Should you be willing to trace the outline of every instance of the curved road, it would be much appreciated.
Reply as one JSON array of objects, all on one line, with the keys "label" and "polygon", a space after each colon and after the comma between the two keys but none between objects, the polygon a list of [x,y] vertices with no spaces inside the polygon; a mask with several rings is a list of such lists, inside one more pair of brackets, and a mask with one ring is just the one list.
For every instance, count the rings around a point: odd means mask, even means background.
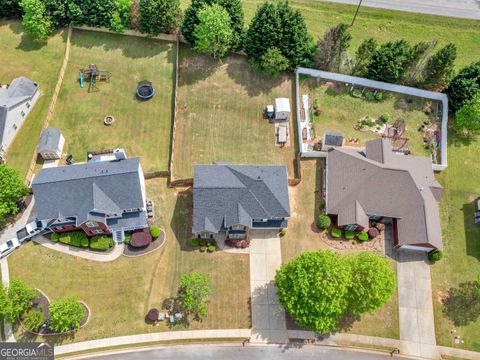
[{"label": "curved road", "polygon": [[97,356],[81,357],[83,359],[108,360],[142,360],[146,359],[153,360],[157,359],[168,360],[187,360],[194,359],[217,360],[329,360],[382,360],[391,359],[390,355],[363,351],[354,351],[316,346],[308,345],[300,346],[293,345],[263,346],[248,345],[244,347],[237,345],[220,346],[216,345],[208,345],[176,346],[160,347],[153,349],[142,351],[136,351]]}]

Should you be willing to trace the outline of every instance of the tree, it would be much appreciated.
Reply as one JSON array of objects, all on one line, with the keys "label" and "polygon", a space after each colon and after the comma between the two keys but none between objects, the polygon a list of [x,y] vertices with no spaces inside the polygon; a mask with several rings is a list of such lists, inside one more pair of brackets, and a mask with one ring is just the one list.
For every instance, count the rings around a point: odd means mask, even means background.
[{"label": "tree", "polygon": [[121,32],[128,26],[130,18],[132,4],[132,0],[115,0],[115,4],[116,8],[114,12],[111,15],[110,24],[109,29],[115,32]]},{"label": "tree", "polygon": [[86,310],[84,306],[79,302],[75,296],[72,296],[52,302],[49,306],[50,318],[50,328],[57,332],[65,332],[70,330],[79,328],[82,320],[86,314]]},{"label": "tree", "polygon": [[58,28],[67,24],[70,20],[68,16],[68,7],[67,0],[42,0],[45,6],[46,14],[50,17],[52,24],[52,29]]},{"label": "tree", "polygon": [[463,105],[455,114],[455,128],[457,131],[466,133],[468,135],[480,135],[480,90],[471,100]]},{"label": "tree", "polygon": [[363,76],[367,76],[367,71],[369,67],[372,60],[373,53],[374,53],[377,47],[377,43],[375,39],[370,38],[363,41],[358,48],[355,54],[354,63],[352,71],[353,75]]},{"label": "tree", "polygon": [[259,6],[247,32],[245,38],[245,51],[253,63],[261,65],[262,57],[271,47],[277,47],[283,56],[288,59],[289,63],[288,69],[292,70],[301,65],[309,65],[311,62],[313,46],[312,45],[312,39],[309,34],[303,17],[299,10],[293,10],[287,1],[282,0],[274,4],[266,2]]},{"label": "tree", "polygon": [[279,300],[289,314],[296,320],[299,325],[310,328],[319,333],[327,333],[338,328],[338,320],[347,307],[347,294],[352,284],[352,278],[349,265],[342,259],[340,255],[331,251],[319,251],[317,252],[306,252],[282,266],[277,272],[275,279]]},{"label": "tree", "polygon": [[68,16],[75,24],[96,27],[110,27],[112,16],[117,10],[116,0],[68,0]]},{"label": "tree", "polygon": [[456,47],[453,43],[449,43],[444,47],[439,50],[429,58],[423,72],[423,85],[429,88],[441,87],[443,88],[447,86],[453,75],[456,56]]},{"label": "tree", "polygon": [[260,64],[261,68],[264,72],[270,76],[275,77],[279,75],[282,72],[288,69],[289,63],[288,59],[282,55],[281,51],[276,47],[271,47],[262,55]]},{"label": "tree", "polygon": [[184,37],[190,44],[195,45],[196,39],[194,34],[195,28],[199,22],[198,13],[204,5],[208,5],[217,4],[223,7],[227,12],[230,18],[230,26],[233,32],[231,46],[233,50],[241,50],[244,27],[244,15],[241,0],[192,0],[191,4],[188,7],[185,12],[184,18],[181,29],[182,34]]},{"label": "tree", "polygon": [[52,22],[50,18],[46,13],[45,6],[41,0],[21,0],[20,4],[24,13],[23,18],[23,25],[27,33],[29,33],[38,39],[42,40],[46,40],[50,34],[53,28]]},{"label": "tree", "polygon": [[480,61],[477,61],[461,69],[459,73],[452,79],[446,91],[449,101],[450,109],[454,112],[461,108],[466,102],[470,101],[473,97],[480,89]]},{"label": "tree", "polygon": [[348,24],[341,23],[331,28],[324,34],[323,38],[319,38],[317,44],[317,50],[315,56],[315,63],[318,69],[328,71],[340,71],[343,59],[348,48],[352,37],[348,29],[349,29]]},{"label": "tree", "polygon": [[28,187],[26,187],[16,170],[8,167],[4,164],[0,164],[0,222],[4,220],[8,214],[15,214],[19,211],[17,204],[20,199],[28,193]]},{"label": "tree", "polygon": [[162,33],[171,33],[178,27],[181,21],[181,13],[179,0],[140,0],[139,7],[139,17],[140,31],[153,36]]},{"label": "tree", "polygon": [[46,319],[44,314],[43,311],[39,310],[29,310],[24,316],[23,320],[23,324],[26,328],[27,330],[32,331],[33,331],[39,328],[45,323]]},{"label": "tree", "polygon": [[476,287],[477,297],[480,301],[480,274],[479,274],[476,281]]},{"label": "tree", "polygon": [[6,17],[7,18],[18,18],[22,16],[22,11],[19,0],[2,0],[0,8],[0,18]]},{"label": "tree", "polygon": [[14,324],[20,316],[32,307],[32,302],[37,296],[36,290],[28,286],[20,280],[16,279],[12,279],[7,287],[1,288],[0,295],[0,317],[9,323]]},{"label": "tree", "polygon": [[388,42],[377,47],[373,55],[367,71],[367,75],[370,79],[383,81],[393,83],[400,83],[404,80],[408,70],[412,63],[412,59],[414,55],[412,52],[412,47],[404,40],[397,40],[399,41]]},{"label": "tree", "polygon": [[199,21],[194,30],[195,44],[194,49],[200,52],[206,53],[217,59],[224,57],[230,50],[233,38],[233,32],[230,23],[231,23],[229,14],[223,7],[217,4],[207,5],[206,3],[198,12],[197,16]]},{"label": "tree", "polygon": [[11,320],[11,314],[13,313],[12,304],[8,296],[8,288],[0,284],[0,319],[4,319],[5,321],[9,321],[10,318]]},{"label": "tree", "polygon": [[211,290],[207,276],[197,272],[191,272],[181,277],[180,284],[179,297],[186,308],[196,317],[205,317],[207,314],[207,310],[206,305],[209,297],[212,291]]},{"label": "tree", "polygon": [[356,255],[350,255],[347,259],[350,264],[352,275],[352,285],[348,294],[348,312],[352,314],[361,314],[370,312],[385,305],[391,298],[396,286],[396,282],[394,273],[391,268],[388,260],[368,251],[364,251]]}]

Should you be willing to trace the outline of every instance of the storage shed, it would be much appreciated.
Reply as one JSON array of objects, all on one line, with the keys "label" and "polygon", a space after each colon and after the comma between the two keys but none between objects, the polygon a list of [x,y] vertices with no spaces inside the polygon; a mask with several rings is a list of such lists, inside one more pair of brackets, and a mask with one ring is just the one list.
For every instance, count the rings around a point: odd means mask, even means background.
[{"label": "storage shed", "polygon": [[43,130],[41,135],[40,140],[38,147],[38,154],[45,160],[51,160],[60,159],[62,152],[65,140],[59,129],[53,128],[48,128]]},{"label": "storage shed", "polygon": [[276,98],[275,101],[275,120],[281,120],[279,121],[287,120],[290,114],[291,109],[290,106],[290,102],[288,98]]}]

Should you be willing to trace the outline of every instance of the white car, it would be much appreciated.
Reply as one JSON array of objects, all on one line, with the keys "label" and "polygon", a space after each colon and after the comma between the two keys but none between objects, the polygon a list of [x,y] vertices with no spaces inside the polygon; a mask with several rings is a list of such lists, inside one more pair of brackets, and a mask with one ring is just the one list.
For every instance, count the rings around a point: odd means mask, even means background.
[{"label": "white car", "polygon": [[20,244],[17,238],[13,238],[0,245],[0,259],[5,257],[11,253],[16,249],[20,247]]},{"label": "white car", "polygon": [[33,221],[29,223],[23,228],[18,231],[17,232],[17,238],[21,243],[32,238],[34,236],[44,231],[47,225],[46,221],[40,221],[36,220],[38,221]]}]

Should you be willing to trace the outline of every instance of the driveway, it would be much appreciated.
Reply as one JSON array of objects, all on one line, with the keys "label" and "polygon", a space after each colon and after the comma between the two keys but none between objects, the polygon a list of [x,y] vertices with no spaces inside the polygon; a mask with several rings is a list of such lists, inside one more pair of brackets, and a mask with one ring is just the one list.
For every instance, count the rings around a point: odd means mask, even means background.
[{"label": "driveway", "polygon": [[[363,0],[362,6],[395,10],[418,13],[422,13],[435,15],[473,19],[480,19],[480,0]],[[332,2],[357,5],[360,0],[326,0]]]},{"label": "driveway", "polygon": [[16,236],[17,231],[24,227],[28,223],[31,216],[32,211],[34,207],[34,199],[33,197],[29,204],[25,210],[22,214],[20,219],[14,223],[1,230],[0,231],[0,244],[4,243],[12,238]]},{"label": "driveway", "polygon": [[281,249],[280,240],[277,236],[278,232],[266,231],[264,232],[257,232],[250,245],[250,274],[251,296],[252,326],[252,333],[251,342],[266,343],[284,343],[288,341],[286,329],[285,314],[283,307],[279,304],[274,283],[274,278],[277,270],[281,265]]}]

